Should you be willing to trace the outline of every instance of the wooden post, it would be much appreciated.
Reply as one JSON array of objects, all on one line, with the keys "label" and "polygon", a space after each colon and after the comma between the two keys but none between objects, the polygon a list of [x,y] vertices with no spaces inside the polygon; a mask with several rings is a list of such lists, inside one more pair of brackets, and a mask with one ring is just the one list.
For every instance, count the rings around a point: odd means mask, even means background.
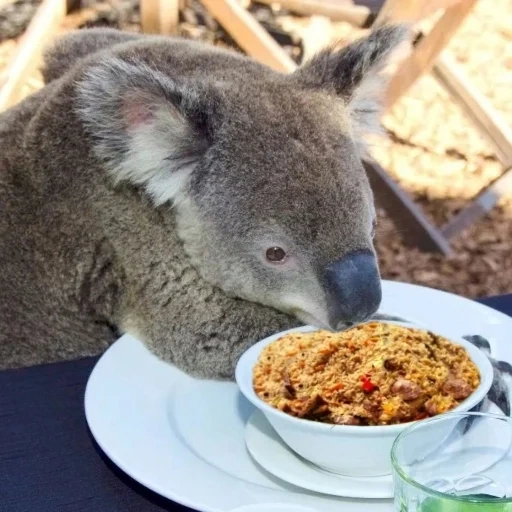
[{"label": "wooden post", "polygon": [[391,22],[413,22],[418,20],[422,7],[426,0],[386,0],[383,6],[380,10],[374,23],[374,27],[390,21]]},{"label": "wooden post", "polygon": [[242,6],[235,0],[200,0],[204,5],[247,54],[275,69],[282,72],[291,72],[297,68],[294,62],[253,16]]},{"label": "wooden post", "polygon": [[349,1],[337,0],[258,0],[258,2],[269,5],[278,4],[285,9],[300,15],[311,16],[315,15],[328,17],[333,21],[345,21],[355,26],[361,27],[366,25],[371,16],[371,12],[368,7],[360,5],[356,5]]},{"label": "wooden post", "polygon": [[420,40],[415,47],[409,57],[402,62],[399,69],[390,80],[386,94],[385,105],[387,109],[391,108],[398,99],[406,93],[419,77],[431,70],[440,54],[470,12],[477,0],[463,0],[446,10],[442,17],[431,30],[431,31]]},{"label": "wooden post", "polygon": [[150,34],[175,35],[178,33],[179,12],[180,6],[180,0],[140,0],[141,22],[142,32]]},{"label": "wooden post", "polygon": [[448,9],[465,0],[386,0],[375,21],[375,26],[379,25],[388,21],[412,23],[416,22],[428,16],[441,9]]},{"label": "wooden post", "polygon": [[179,19],[179,13],[180,9],[179,0],[161,0],[160,7],[160,34],[167,35],[178,35]]},{"label": "wooden post", "polygon": [[498,178],[493,183],[487,187],[472,201],[444,225],[441,231],[444,237],[448,239],[453,238],[492,210],[500,198],[512,191],[512,168],[509,168]]},{"label": "wooden post", "polygon": [[16,52],[5,72],[5,81],[0,90],[0,112],[15,104],[20,97],[21,89],[27,78],[36,68],[40,62],[43,49],[51,34],[56,32],[58,27],[66,13],[67,0],[43,0],[25,32],[21,38]]},{"label": "wooden post", "polygon": [[463,73],[459,65],[447,55],[443,55],[437,60],[433,72],[434,76],[449,93],[453,99],[457,102],[483,135],[487,138],[493,146],[500,161],[505,168],[512,167],[512,129],[494,108],[486,96],[476,89]]},{"label": "wooden post", "polygon": [[483,135],[490,141],[506,171],[481,192],[478,196],[446,223],[442,230],[445,237],[452,238],[488,213],[504,195],[512,192],[512,129],[494,109],[488,99],[469,82],[458,65],[447,56],[443,56],[438,59],[434,68],[434,75],[461,107]]},{"label": "wooden post", "polygon": [[144,33],[153,34],[158,34],[160,30],[159,10],[160,8],[160,0],[140,0],[140,12],[141,28]]},{"label": "wooden post", "polygon": [[389,217],[400,230],[403,237],[404,244],[411,247],[416,247],[423,251],[438,252],[444,255],[449,255],[452,251],[447,240],[434,224],[427,219],[422,211],[409,196],[389,175],[386,170],[374,161],[364,161],[363,163],[376,198],[376,202],[380,204],[386,211]]}]

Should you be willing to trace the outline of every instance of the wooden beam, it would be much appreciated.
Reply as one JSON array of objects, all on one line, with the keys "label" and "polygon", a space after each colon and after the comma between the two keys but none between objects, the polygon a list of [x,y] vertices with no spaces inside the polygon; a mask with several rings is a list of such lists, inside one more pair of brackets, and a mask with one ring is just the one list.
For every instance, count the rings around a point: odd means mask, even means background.
[{"label": "wooden beam", "polygon": [[448,9],[465,0],[386,0],[379,12],[374,25],[376,26],[389,21],[394,22],[414,23],[432,14],[441,9]]},{"label": "wooden beam", "polygon": [[389,86],[386,104],[387,108],[391,107],[421,75],[432,70],[433,74],[454,100],[462,107],[466,114],[493,146],[501,162],[508,170],[487,187],[472,201],[442,227],[440,231],[442,237],[447,241],[459,234],[491,211],[503,195],[512,192],[512,129],[495,110],[488,99],[472,85],[455,61],[441,53],[469,13],[477,0],[434,0],[430,3],[416,0],[387,0],[376,21],[376,25],[388,21],[416,21],[428,13],[424,10],[425,6],[432,11],[448,6],[449,8],[428,35],[421,37],[410,55],[401,65],[399,72],[394,75]]},{"label": "wooden beam", "polygon": [[434,76],[449,93],[454,100],[460,105],[466,114],[493,146],[500,161],[505,168],[512,167],[512,129],[494,108],[491,103],[467,78],[458,64],[446,54],[437,59],[433,72]]},{"label": "wooden beam", "polygon": [[179,20],[180,4],[179,0],[161,0],[160,5],[160,23],[159,27],[161,35],[178,35]]},{"label": "wooden beam", "polygon": [[67,0],[43,0],[23,35],[20,39],[16,53],[5,71],[5,81],[0,91],[0,112],[15,104],[20,97],[22,87],[28,77],[37,67],[41,61],[42,52],[45,45],[53,33],[57,32],[58,27],[66,13]]},{"label": "wooden beam", "polygon": [[235,0],[200,0],[204,5],[245,52],[261,62],[281,72],[293,72],[296,68],[296,64],[252,15]]},{"label": "wooden beam", "polygon": [[329,18],[333,21],[345,21],[355,26],[360,27],[365,26],[372,15],[371,11],[367,6],[356,5],[349,1],[331,0],[256,0],[256,3],[264,4],[268,5],[277,4],[283,8],[300,15],[309,16],[324,16]]},{"label": "wooden beam", "polygon": [[433,73],[438,80],[447,90],[455,101],[462,107],[466,114],[493,146],[500,161],[507,170],[487,187],[472,201],[441,228],[445,238],[453,238],[491,211],[503,195],[510,193],[512,189],[512,129],[494,109],[488,99],[470,83],[456,62],[445,54],[437,60]]},{"label": "wooden beam", "polygon": [[410,56],[405,59],[401,64],[398,71],[393,75],[388,85],[385,101],[386,108],[391,108],[400,97],[404,95],[419,77],[431,70],[440,54],[468,15],[475,4],[477,0],[462,0],[445,11],[443,15],[427,35],[422,38],[414,48]]},{"label": "wooden beam", "polygon": [[158,34],[160,30],[160,0],[140,0],[140,14],[141,26],[142,32],[150,34]]},{"label": "wooden beam", "polygon": [[424,251],[440,253],[447,256],[452,252],[448,241],[433,223],[426,218],[420,207],[416,205],[406,192],[399,186],[379,164],[373,161],[363,161],[365,168],[377,201],[382,206],[401,233],[405,245],[412,247],[416,247]]},{"label": "wooden beam", "polygon": [[167,35],[176,35],[178,31],[180,0],[140,0],[141,22],[141,28],[144,33]]},{"label": "wooden beam", "polygon": [[422,9],[422,5],[426,2],[423,0],[386,0],[383,6],[380,10],[375,21],[374,26],[375,27],[384,23],[391,22],[414,22],[420,19],[420,14]]},{"label": "wooden beam", "polygon": [[464,230],[491,211],[500,199],[506,194],[512,192],[512,167],[506,171],[472,201],[469,205],[464,208],[449,221],[445,225],[441,230],[443,236],[449,239],[459,234]]}]

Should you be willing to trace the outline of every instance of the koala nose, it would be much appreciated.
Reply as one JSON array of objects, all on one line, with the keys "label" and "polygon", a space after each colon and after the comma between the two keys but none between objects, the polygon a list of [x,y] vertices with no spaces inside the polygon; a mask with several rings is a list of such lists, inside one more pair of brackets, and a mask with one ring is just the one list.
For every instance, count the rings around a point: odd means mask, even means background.
[{"label": "koala nose", "polygon": [[329,325],[335,330],[340,330],[369,319],[378,309],[382,299],[381,282],[375,255],[369,251],[356,251],[346,255],[341,259],[329,265],[326,270],[324,275],[327,294]]}]

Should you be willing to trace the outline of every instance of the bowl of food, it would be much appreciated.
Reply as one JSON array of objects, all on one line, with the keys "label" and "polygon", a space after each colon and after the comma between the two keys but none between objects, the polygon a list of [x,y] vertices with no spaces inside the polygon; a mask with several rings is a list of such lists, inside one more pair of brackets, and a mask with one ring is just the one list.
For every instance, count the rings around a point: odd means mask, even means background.
[{"label": "bowl of food", "polygon": [[[415,422],[449,412],[471,410],[485,398],[493,382],[493,368],[486,355],[464,339],[448,339],[439,334],[390,322],[369,322],[340,333],[334,333],[307,326],[274,335],[255,344],[242,355],[237,364],[236,380],[242,394],[262,412],[284,442],[300,456],[327,471],[352,476],[379,476],[391,473],[391,448],[398,434]],[[450,432],[438,432],[439,443]]]}]

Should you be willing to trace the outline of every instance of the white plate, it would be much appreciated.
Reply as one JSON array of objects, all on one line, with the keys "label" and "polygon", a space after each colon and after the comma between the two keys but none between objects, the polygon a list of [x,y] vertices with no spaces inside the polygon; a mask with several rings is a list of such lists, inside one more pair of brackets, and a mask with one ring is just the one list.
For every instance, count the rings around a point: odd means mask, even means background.
[{"label": "white plate", "polygon": [[[85,395],[85,411],[88,424],[96,441],[110,459],[136,481],[165,497],[202,512],[228,512],[239,507],[255,504],[285,503],[310,507],[320,512],[393,512],[392,500],[347,499],[318,494],[284,483],[257,465],[247,451],[244,439],[245,427],[253,409],[241,395],[234,383],[201,381],[190,378],[172,366],[157,359],[138,340],[124,335],[106,351],[91,373]],[[400,283],[384,282],[381,312],[401,316],[421,325],[426,325],[447,337],[480,334],[490,341],[494,357],[512,362],[512,318],[469,300],[431,289]]]},{"label": "white plate", "polygon": [[393,495],[393,481],[391,475],[379,477],[361,478],[353,478],[335,474],[325,471],[299,456],[286,445],[272,427],[261,411],[255,409],[247,424],[245,434],[246,445],[249,452],[256,462],[272,474],[287,482],[308,490],[330,495],[344,497],[379,499],[391,499]]}]

